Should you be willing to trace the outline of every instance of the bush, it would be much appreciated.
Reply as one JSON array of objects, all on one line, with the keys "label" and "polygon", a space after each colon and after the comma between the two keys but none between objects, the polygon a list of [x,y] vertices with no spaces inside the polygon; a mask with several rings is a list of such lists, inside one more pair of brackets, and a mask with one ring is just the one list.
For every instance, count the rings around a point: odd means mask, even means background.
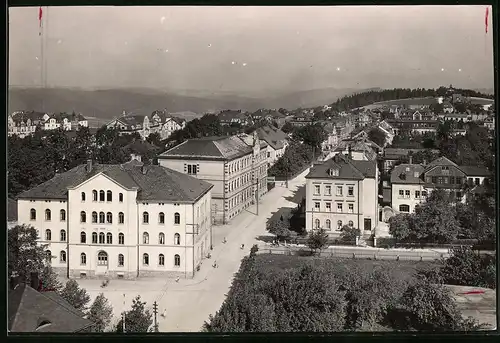
[{"label": "bush", "polygon": [[361,230],[347,225],[344,225],[341,230],[342,231],[340,236],[342,242],[349,242],[356,241],[356,238],[361,236]]}]

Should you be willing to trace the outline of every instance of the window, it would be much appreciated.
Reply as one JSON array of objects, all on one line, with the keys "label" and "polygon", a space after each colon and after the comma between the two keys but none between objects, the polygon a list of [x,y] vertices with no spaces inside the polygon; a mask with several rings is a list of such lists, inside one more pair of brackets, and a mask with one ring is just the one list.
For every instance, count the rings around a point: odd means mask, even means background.
[{"label": "window", "polygon": [[144,232],[143,235],[143,244],[149,244],[149,234],[146,232]]},{"label": "window", "polygon": [[315,185],[314,188],[314,195],[320,195],[320,187],[319,185]]},{"label": "window", "polygon": [[337,222],[337,230],[340,230],[342,227],[342,222],[343,221],[339,220]]},{"label": "window", "polygon": [[331,222],[328,218],[325,222],[325,228],[328,230],[332,229],[331,228]]},{"label": "window", "polygon": [[123,224],[124,222],[124,214],[123,212],[119,212],[118,216],[119,218],[119,224]]},{"label": "window", "polygon": [[97,223],[98,221],[98,217],[97,212],[93,211],[95,212],[92,212],[92,223]]},{"label": "window", "polygon": [[314,205],[315,210],[319,211],[320,209],[320,202],[315,202]]},{"label": "window", "polygon": [[104,202],[105,200],[105,194],[104,190],[100,190],[99,193],[99,200],[100,202]]},{"label": "window", "polygon": [[50,250],[47,250],[46,253],[46,258],[49,264],[50,263],[51,263],[52,258],[52,254]]},{"label": "window", "polygon": [[450,176],[450,184],[455,184],[455,177],[454,176]]},{"label": "window", "polygon": [[86,223],[86,213],[85,211],[81,211],[80,214],[80,222],[82,223]]},{"label": "window", "polygon": [[315,223],[314,227],[315,229],[319,229],[320,227],[320,221],[319,219],[315,219],[314,223]]},{"label": "window", "polygon": [[66,211],[63,209],[61,209],[60,212],[60,221],[66,221]]},{"label": "window", "polygon": [[354,213],[354,204],[348,204],[348,213]]},{"label": "window", "polygon": [[123,193],[119,193],[119,202],[123,202]]},{"label": "window", "polygon": [[174,216],[174,224],[180,224],[180,215],[179,213],[175,213]]},{"label": "window", "polygon": [[51,213],[50,209],[46,209],[45,212],[45,219],[46,221],[50,221],[51,219]]},{"label": "window", "polygon": [[457,200],[461,200],[462,198],[462,194],[459,190],[458,192],[457,190],[456,195]]},{"label": "window", "polygon": [[446,175],[446,177],[443,177],[443,183],[445,183],[445,184],[449,183],[449,179]]},{"label": "window", "polygon": [[480,179],[479,178],[475,178],[475,182],[474,180],[475,184],[476,185],[480,185]]},{"label": "window", "polygon": [[160,232],[162,233],[159,233],[159,244],[165,244],[165,237],[164,233]]},{"label": "window", "polygon": [[196,175],[197,173],[197,165],[195,164],[191,164],[187,165],[187,167],[188,175]]},{"label": "window", "polygon": [[93,197],[93,201],[97,201],[98,199],[98,194],[96,190],[94,190],[92,191]]},{"label": "window", "polygon": [[403,198],[404,196],[404,190],[399,190],[398,195],[399,193],[399,198]]},{"label": "window", "polygon": [[343,204],[341,203],[337,203],[337,212],[342,213],[343,209]]},{"label": "window", "polygon": [[165,216],[163,212],[160,212],[158,218],[160,224],[164,224],[165,222]]},{"label": "window", "polygon": [[177,253],[175,256],[174,254],[174,265],[176,266],[180,266],[180,257]]},{"label": "window", "polygon": [[81,253],[80,260],[80,264],[82,265],[86,265],[86,255],[85,253]]},{"label": "window", "polygon": [[338,196],[342,196],[342,192],[343,194],[342,189],[344,187],[340,186],[337,186],[336,189],[336,195]]},{"label": "window", "polygon": [[405,196],[406,198],[410,198],[410,190],[405,190]]},{"label": "window", "polygon": [[112,221],[112,214],[111,212],[107,212],[106,216],[106,220],[108,224],[109,222],[111,225]]},{"label": "window", "polygon": [[81,232],[80,239],[81,243],[86,243],[86,234],[85,232]]},{"label": "window", "polygon": [[423,191],[422,190],[421,195],[423,198],[427,197],[427,191]]},{"label": "window", "polygon": [[81,192],[81,201],[84,202],[85,202],[86,198],[86,196],[85,192]]},{"label": "window", "polygon": [[329,195],[327,196],[331,195],[331,186],[327,185],[326,187],[325,185],[325,195]]},{"label": "window", "polygon": [[123,254],[119,254],[118,257],[118,265],[119,267],[123,267],[124,265],[124,256]]},{"label": "window", "polygon": [[164,266],[165,265],[165,261],[164,256],[163,254],[159,254],[159,258],[158,263],[160,266]]},{"label": "window", "polygon": [[36,210],[32,208],[30,211],[30,220],[36,220]]},{"label": "window", "polygon": [[438,177],[438,184],[442,184],[443,182],[443,178],[442,177]]},{"label": "window", "polygon": [[51,230],[49,229],[47,229],[45,233],[45,239],[48,241],[52,240],[51,239]]},{"label": "window", "polygon": [[105,235],[102,231],[100,234],[99,232],[99,244],[104,244],[105,242]]},{"label": "window", "polygon": [[65,251],[61,251],[60,254],[60,263],[66,263],[66,253]]},{"label": "window", "polygon": [[109,265],[108,264],[108,256],[106,252],[102,251],[101,250],[98,254],[98,265],[105,266]]},{"label": "window", "polygon": [[149,216],[148,212],[143,212],[143,222],[144,224],[148,224],[149,222]]},{"label": "window", "polygon": [[106,193],[106,200],[107,202],[111,202],[112,200],[112,193],[109,189]]},{"label": "window", "polygon": [[353,227],[353,222],[351,219],[348,223],[349,228],[350,227]]},{"label": "window", "polygon": [[60,240],[61,242],[65,242],[66,240],[66,232],[65,230],[61,230],[60,233]]},{"label": "window", "polygon": [[348,196],[354,196],[354,187],[352,186],[348,186]]},{"label": "window", "polygon": [[330,202],[326,202],[325,204],[326,208],[326,211],[329,212],[331,211],[331,204]]},{"label": "window", "polygon": [[143,265],[148,266],[149,264],[149,256],[146,252],[144,255],[143,253]]},{"label": "window", "polygon": [[414,174],[414,178],[419,178],[420,176],[419,172],[415,171]]},{"label": "window", "polygon": [[105,216],[104,212],[100,212],[99,215],[99,223],[105,223]]},{"label": "window", "polygon": [[174,245],[180,245],[180,235],[179,233],[175,233],[174,236]]},{"label": "window", "polygon": [[106,236],[106,243],[108,244],[112,244],[112,233],[107,233]]},{"label": "window", "polygon": [[98,238],[98,236],[96,232],[93,232],[92,235],[92,242],[93,244],[97,244],[98,242],[97,236]]},{"label": "window", "polygon": [[432,183],[437,183],[438,178],[436,176],[432,176],[431,180],[432,178]]},{"label": "window", "polygon": [[410,209],[409,211],[409,205],[400,205],[399,207],[399,211],[402,212],[404,212],[409,213]]},{"label": "window", "polygon": [[123,233],[119,233],[118,238],[118,244],[124,245],[122,244],[124,244],[124,235]]}]

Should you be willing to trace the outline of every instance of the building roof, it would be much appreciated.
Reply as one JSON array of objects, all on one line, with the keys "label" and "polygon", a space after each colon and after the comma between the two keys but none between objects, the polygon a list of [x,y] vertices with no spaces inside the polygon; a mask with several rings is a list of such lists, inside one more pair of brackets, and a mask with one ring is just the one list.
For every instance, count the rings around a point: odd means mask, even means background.
[{"label": "building roof", "polygon": [[458,167],[457,164],[456,164],[447,158],[443,156],[436,159],[429,163],[426,167],[426,172],[433,168],[437,166],[444,166],[448,165],[449,166],[453,166]]},{"label": "building roof", "polygon": [[224,110],[226,111],[222,111],[216,116],[218,117],[220,121],[232,121],[233,119],[237,119],[242,120],[247,119],[247,114],[243,113],[239,110]]},{"label": "building roof", "polygon": [[16,222],[18,219],[18,212],[17,201],[10,198],[8,200],[8,216],[7,218],[8,222]]},{"label": "building roof", "polygon": [[44,121],[43,118],[44,117],[46,113],[42,112],[32,111],[20,111],[22,112],[17,112],[13,114],[12,113],[12,118],[15,123],[18,124],[21,122],[26,122],[30,118],[31,122],[38,121]]},{"label": "building roof", "polygon": [[224,137],[206,137],[195,139],[190,139],[159,155],[158,158],[198,157],[219,160],[231,160],[252,153],[253,149],[238,136],[228,136]]},{"label": "building roof", "polygon": [[156,151],[160,149],[160,148],[146,141],[140,140],[134,140],[134,141],[130,143],[123,148],[126,152],[131,153],[140,154],[144,154],[151,151]]},{"label": "building roof", "polygon": [[18,198],[39,199],[67,199],[68,189],[77,186],[96,175],[101,173],[112,179],[125,188],[138,190],[137,197],[137,201],[146,200],[152,200],[174,202],[193,202],[211,189],[213,185],[209,183],[179,172],[159,166],[150,165],[146,166],[138,161],[133,161],[120,165],[93,164],[92,170],[88,173],[86,164],[78,166],[62,174],[58,174],[53,178],[42,184],[22,193]]},{"label": "building roof", "polygon": [[492,175],[490,171],[486,168],[485,167],[473,166],[459,166],[459,169],[463,171],[467,176],[488,177]]},{"label": "building roof", "polygon": [[368,159],[373,160],[377,158],[377,154],[366,140],[342,140],[338,145],[338,147],[334,150],[337,152],[344,152],[350,148],[352,152],[363,152]]},{"label": "building roof", "polygon": [[[16,332],[79,332],[95,324],[90,321],[86,319],[73,308],[64,300],[56,294],[47,294],[39,292],[27,285],[23,284],[19,284],[14,290],[9,290],[8,299],[8,325],[9,331]],[[50,325],[42,326],[45,323],[50,323]]]},{"label": "building roof", "polygon": [[269,144],[273,149],[278,150],[284,148],[284,144],[288,137],[283,131],[274,127],[268,126],[264,126],[256,130],[260,140],[262,140]]},{"label": "building roof", "polygon": [[109,125],[113,123],[113,122],[118,123],[118,122],[125,126],[125,130],[133,130],[141,128],[144,123],[145,115],[138,115],[128,114],[130,115],[125,115],[115,119],[108,124],[106,125]]},{"label": "building roof", "polygon": [[71,122],[78,121],[83,121],[87,119],[81,114],[71,113],[55,113],[50,115],[49,119],[56,119],[57,122],[61,122],[65,119],[68,119],[68,121],[73,121]]},{"label": "building roof", "polygon": [[390,176],[392,184],[419,184],[425,182],[420,178],[424,171],[424,167],[419,164],[402,164],[395,166]]},{"label": "building roof", "polygon": [[[340,154],[337,154],[332,158],[320,164],[314,165],[306,177],[307,178],[336,179],[363,180],[365,178],[376,178],[376,161],[364,161],[352,160]],[[331,168],[339,170],[338,176],[331,176],[329,172]]]}]

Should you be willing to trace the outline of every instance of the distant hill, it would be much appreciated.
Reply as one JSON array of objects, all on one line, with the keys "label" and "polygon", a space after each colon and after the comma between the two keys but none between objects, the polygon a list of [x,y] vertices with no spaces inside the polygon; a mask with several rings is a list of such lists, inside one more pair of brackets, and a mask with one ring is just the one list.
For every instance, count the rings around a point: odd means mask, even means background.
[{"label": "distant hill", "polygon": [[110,119],[120,115],[124,111],[140,114],[148,114],[155,110],[166,109],[172,112],[184,112],[203,113],[225,109],[239,109],[253,111],[262,108],[281,108],[294,109],[300,107],[312,107],[330,103],[342,96],[350,94],[357,90],[351,89],[337,89],[331,88],[296,92],[275,97],[259,98],[241,96],[234,94],[217,94],[206,92],[187,91],[182,94],[140,88],[130,89],[89,90],[70,88],[31,88],[9,87],[9,102],[8,107],[9,113],[18,110],[43,110],[49,112],[80,112],[86,116],[104,119]]}]

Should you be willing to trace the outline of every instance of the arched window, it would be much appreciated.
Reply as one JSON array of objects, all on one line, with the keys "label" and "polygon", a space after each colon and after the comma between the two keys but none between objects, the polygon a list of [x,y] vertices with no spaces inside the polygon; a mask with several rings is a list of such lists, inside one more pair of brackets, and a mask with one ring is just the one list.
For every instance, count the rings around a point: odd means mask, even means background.
[{"label": "arched window", "polygon": [[66,240],[66,232],[65,230],[61,230],[60,233],[60,240],[61,242],[65,242]]},{"label": "arched window", "polygon": [[85,202],[86,198],[86,196],[85,192],[81,192],[81,201],[84,202]]},{"label": "arched window", "polygon": [[81,243],[86,243],[86,234],[85,232],[81,232],[81,238],[80,236],[81,240]]},{"label": "arched window", "polygon": [[337,223],[337,229],[341,230],[340,229],[342,228],[342,224],[343,224],[341,220],[338,220]]},{"label": "arched window", "polygon": [[163,254],[159,254],[159,259],[158,263],[160,266],[164,266],[165,265],[165,261],[164,256]]},{"label": "arched window", "polygon": [[165,236],[163,232],[159,233],[159,244],[165,244]]},{"label": "arched window", "polygon": [[99,244],[104,244],[105,242],[105,235],[102,231],[100,234],[99,232]]},{"label": "arched window", "polygon": [[86,255],[85,253],[81,253],[80,260],[80,264],[82,265],[86,265]]},{"label": "arched window", "polygon": [[123,254],[119,254],[118,257],[118,265],[119,267],[123,267],[124,265],[124,256]]},{"label": "arched window", "polygon": [[174,238],[174,245],[180,245],[180,235],[179,233],[175,233]]},{"label": "arched window", "polygon": [[180,214],[176,212],[174,215],[174,224],[180,224]]},{"label": "arched window", "polygon": [[123,245],[124,243],[124,235],[123,233],[119,233],[118,238],[119,239],[118,244],[119,244]]},{"label": "arched window", "polygon": [[47,229],[45,233],[45,239],[48,241],[52,240],[51,239],[51,230],[49,229]]},{"label": "arched window", "polygon": [[143,223],[145,224],[149,223],[149,216],[148,212],[143,212]]},{"label": "arched window", "polygon": [[36,220],[36,210],[32,208],[30,211],[30,220]]},{"label": "arched window", "polygon": [[331,229],[331,222],[328,218],[325,222],[325,225],[326,229],[329,229],[327,230]]},{"label": "arched window", "polygon": [[60,221],[66,221],[66,211],[63,209],[61,209],[60,212]]},{"label": "arched window", "polygon": [[112,214],[111,212],[107,212],[106,217],[106,222],[111,224],[112,222]]},{"label": "arched window", "polygon": [[147,266],[149,265],[149,256],[146,252],[144,255],[143,253],[143,264]]},{"label": "arched window", "polygon": [[401,212],[405,212],[409,213],[410,210],[409,205],[400,205],[399,207],[399,211]]},{"label": "arched window", "polygon": [[353,221],[352,220],[348,222],[349,227],[353,227]]},{"label": "arched window", "polygon": [[82,223],[86,223],[86,213],[85,211],[81,211],[80,216],[80,222]]},{"label": "arched window", "polygon": [[124,214],[123,212],[119,212],[119,216],[118,214],[119,220],[119,224],[123,224],[124,222]]},{"label": "arched window", "polygon": [[98,234],[95,232],[93,232],[92,235],[92,242],[93,244],[97,244],[98,242]]},{"label": "arched window", "polygon": [[315,228],[318,229],[320,228],[320,220],[319,219],[315,219]]},{"label": "arched window", "polygon": [[52,259],[52,254],[50,250],[47,250],[46,253],[46,258],[48,263],[51,263]]},{"label": "arched window", "polygon": [[106,243],[108,244],[112,244],[112,233],[107,233],[106,236]]},{"label": "arched window", "polygon": [[105,194],[104,190],[100,190],[99,193],[99,200],[100,202],[104,202],[105,200]]},{"label": "arched window", "polygon": [[66,263],[66,253],[65,251],[61,251],[60,254],[60,263]]},{"label": "arched window", "polygon": [[104,223],[105,221],[105,216],[104,212],[100,212],[99,215],[99,223]]},{"label": "arched window", "polygon": [[111,202],[112,200],[112,193],[109,189],[106,193],[106,201]]},{"label": "arched window", "polygon": [[164,224],[165,222],[165,216],[163,212],[160,212],[159,215],[159,222],[160,224]]},{"label": "arched window", "polygon": [[144,232],[143,235],[143,244],[149,244],[149,234],[146,232]]},{"label": "arched window", "polygon": [[119,202],[123,202],[123,194],[121,193],[119,193]]},{"label": "arched window", "polygon": [[97,212],[93,211],[95,212],[92,212],[92,223],[97,223],[98,221],[98,216]]},{"label": "arched window", "polygon": [[180,256],[177,254],[175,254],[174,257],[174,265],[176,266],[180,266]]},{"label": "arched window", "polygon": [[45,219],[46,221],[50,221],[51,219],[51,211],[50,209],[46,209],[45,212]]},{"label": "arched window", "polygon": [[98,265],[105,266],[109,265],[108,264],[108,254],[106,252],[102,251],[101,250],[98,254]]},{"label": "arched window", "polygon": [[95,190],[93,190],[92,193],[93,197],[93,201],[97,201],[98,199],[98,192]]}]

